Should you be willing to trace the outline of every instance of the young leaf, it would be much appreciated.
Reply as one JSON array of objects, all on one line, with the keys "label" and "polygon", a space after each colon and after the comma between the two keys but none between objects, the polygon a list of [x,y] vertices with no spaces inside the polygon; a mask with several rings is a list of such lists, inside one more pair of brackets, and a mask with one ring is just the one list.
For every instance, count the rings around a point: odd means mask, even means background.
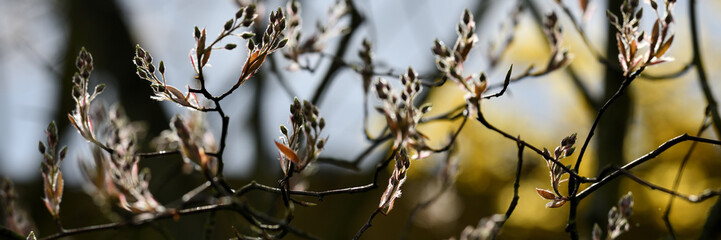
[{"label": "young leaf", "polygon": [[547,203],[546,206],[548,208],[558,208],[562,206],[566,203],[566,200],[560,199],[556,199],[552,201]]},{"label": "young leaf", "polygon": [[550,190],[536,188],[538,195],[545,199],[549,200],[553,200],[556,199],[556,195],[553,192],[549,191]]},{"label": "young leaf", "polygon": [[655,55],[655,57],[659,58],[668,50],[672,43],[675,35],[672,35],[658,50]]},{"label": "young leaf", "polygon": [[299,158],[296,153],[285,145],[276,141],[274,141],[275,144],[281,153],[293,162],[297,164],[299,163]]}]

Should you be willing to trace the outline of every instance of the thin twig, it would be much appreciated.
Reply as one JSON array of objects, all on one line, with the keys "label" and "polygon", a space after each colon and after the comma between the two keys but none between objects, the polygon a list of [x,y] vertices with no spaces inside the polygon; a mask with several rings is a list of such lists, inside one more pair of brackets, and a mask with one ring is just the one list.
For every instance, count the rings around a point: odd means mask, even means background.
[{"label": "thin twig", "polygon": [[356,234],[353,239],[356,240],[360,239],[361,235],[369,228],[372,226],[371,222],[378,213],[380,213],[380,208],[377,208],[376,210],[372,212],[370,216],[366,222]]},{"label": "thin twig", "polygon": [[[701,39],[699,36],[699,29],[697,10],[698,5],[696,0],[691,0],[689,4],[689,14],[690,22],[693,58],[693,64],[695,65],[699,82],[703,91],[711,116],[716,136],[721,136],[721,116],[719,115],[717,102],[711,90],[705,68],[703,64],[701,53]],[[721,200],[719,198],[709,212],[707,219],[704,225],[704,229],[701,235],[701,238],[708,238],[706,239],[718,238],[720,233],[719,229],[719,225],[721,225],[721,218],[719,217],[721,208]]]},{"label": "thin twig", "polygon": [[[377,181],[381,171],[386,168],[395,155],[393,152],[386,160],[377,163],[372,182],[364,185],[344,188],[321,191],[312,191],[290,190],[286,191],[289,195],[310,196],[315,197],[322,201],[324,197],[330,195],[360,193],[369,191],[377,188]],[[253,181],[235,191],[235,196],[240,196],[253,190],[259,190],[274,193],[280,193],[284,190],[257,183],[256,181]]]},{"label": "thin twig", "polygon": [[[579,168],[586,150],[589,145],[602,116],[615,100],[623,94],[625,90],[631,83],[645,68],[643,65],[629,76],[625,77],[621,85],[615,94],[609,99],[606,102],[599,110],[590,129],[582,146],[574,166],[573,170],[577,172]],[[577,189],[576,190],[574,186],[574,189],[570,195],[573,196]]]},{"label": "thin twig", "polygon": [[489,99],[495,97],[499,97],[503,95],[507,89],[510,83],[511,79],[511,75],[513,67],[513,65],[512,64],[507,72],[506,76],[504,79],[503,86],[501,90],[497,93],[487,96],[482,97],[485,99]]},{"label": "thin twig", "polygon": [[573,171],[569,168],[559,161],[548,155],[538,148],[524,141],[509,134],[502,130],[497,128],[488,122],[480,110],[477,110],[477,120],[487,128],[501,134],[503,136],[519,143],[535,152],[546,160],[555,163],[567,173],[569,174],[571,178],[575,179],[581,182],[592,182],[596,180],[578,175],[577,172]]},{"label": "thin twig", "polygon": [[634,175],[627,170],[623,169],[618,169],[618,172],[627,177],[640,184],[648,187],[653,190],[657,190],[668,194],[672,196],[681,198],[689,202],[694,203],[698,203],[706,200],[717,195],[721,194],[720,190],[712,190],[708,189],[699,194],[695,195],[688,195],[682,194],[673,190],[665,188],[649,182],[638,177]]},{"label": "thin twig", "polygon": [[642,73],[641,78],[649,80],[657,80],[674,79],[679,77],[685,74],[686,73],[695,66],[693,62],[691,62],[687,64],[682,68],[674,72],[664,74],[656,75],[651,74],[647,73]]},{"label": "thin twig", "polygon": [[449,150],[454,144],[460,133],[464,127],[467,121],[468,117],[468,110],[464,110],[462,113],[463,119],[460,125],[456,131],[452,134],[450,140],[448,144],[442,148],[438,149],[429,149],[432,151],[436,153],[444,152]]},{"label": "thin twig", "polygon": [[[63,231],[40,239],[48,240],[60,238],[104,230],[117,229],[134,226],[140,226],[164,219],[175,218],[181,216],[192,215],[223,210],[231,210],[238,211],[244,208],[244,205],[231,203],[227,204],[215,204],[172,211],[168,211],[159,214],[149,219],[124,222],[117,222],[90,226],[70,229],[66,229]],[[263,219],[267,221],[271,219]]]},{"label": "thin twig", "polygon": [[[686,153],[678,169],[674,182],[672,189],[673,191],[677,191],[680,185],[682,175],[686,165],[690,158],[693,152],[696,147],[698,142],[693,142]],[[662,218],[667,228],[672,239],[676,239],[675,233],[669,218],[670,213],[671,209],[675,196],[670,196]],[[705,130],[710,126],[710,115],[709,117],[710,112],[707,107],[702,124],[697,132],[696,136],[700,137]]]},{"label": "thin twig", "polygon": [[661,144],[659,147],[648,153],[634,160],[623,166],[619,169],[607,175],[599,178],[599,180],[575,195],[575,199],[581,200],[601,187],[622,174],[621,170],[626,170],[627,171],[656,157],[676,144],[686,141],[692,141],[712,144],[717,145],[721,145],[721,141],[717,140],[691,136],[687,134],[683,134]]},{"label": "thin twig", "polygon": [[[522,171],[523,159],[523,154],[524,146],[521,142],[517,142],[518,152],[518,157],[517,166],[514,184],[514,192],[512,200],[505,214],[505,218],[500,224],[499,228],[503,226],[503,225],[512,214],[520,198],[518,194],[519,189],[520,185],[520,180]],[[520,139],[520,136],[517,138]]]},{"label": "thin twig", "polygon": [[180,152],[176,150],[177,151],[164,151],[148,153],[135,153],[135,156],[140,157],[145,159],[152,158],[167,156],[180,154]]},{"label": "thin twig", "polygon": [[334,165],[340,167],[356,171],[360,170],[359,165],[375,148],[379,146],[384,142],[391,139],[391,134],[388,134],[380,138],[373,140],[370,146],[369,146],[360,154],[354,159],[350,161],[332,158],[326,157],[322,157],[317,160],[318,163],[325,163]]},{"label": "thin twig", "polygon": [[463,112],[467,107],[467,106],[468,105],[464,104],[454,108],[446,113],[435,116],[428,117],[424,117],[420,119],[419,123],[427,123],[440,120],[454,120],[464,115]]}]

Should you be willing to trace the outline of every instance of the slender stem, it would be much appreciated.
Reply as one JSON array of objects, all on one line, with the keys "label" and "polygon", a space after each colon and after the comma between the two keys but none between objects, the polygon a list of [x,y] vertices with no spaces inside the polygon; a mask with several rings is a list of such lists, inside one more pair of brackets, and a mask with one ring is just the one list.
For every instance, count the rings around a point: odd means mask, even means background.
[{"label": "slender stem", "polygon": [[428,117],[424,117],[418,122],[421,123],[426,123],[435,121],[440,120],[454,120],[459,117],[464,116],[464,113],[461,111],[466,109],[468,105],[464,104],[458,106],[447,112],[446,113],[435,116]]},{"label": "slender stem", "polygon": [[148,153],[135,153],[135,156],[140,157],[145,159],[152,158],[167,156],[172,155],[180,154],[180,151],[176,151],[178,150],[174,151],[164,151]]},{"label": "slender stem", "polygon": [[370,146],[369,146],[360,154],[354,159],[350,161],[332,158],[324,157],[317,160],[320,163],[326,163],[345,168],[357,171],[360,170],[358,165],[377,147],[381,145],[384,142],[391,139],[391,134],[388,134],[381,137],[377,138],[373,140]]},{"label": "slender stem", "polygon": [[694,62],[693,61],[683,66],[685,67],[681,69],[677,70],[677,71],[665,74],[655,75],[647,73],[642,74],[641,76],[643,79],[654,80],[674,79],[679,77],[685,74],[686,73],[695,66]]},{"label": "slender stem", "polygon": [[657,190],[668,194],[672,196],[681,198],[687,201],[692,203],[696,203],[704,201],[712,197],[719,195],[721,192],[712,190],[704,190],[701,194],[695,195],[690,195],[682,194],[676,191],[651,183],[636,176],[632,174],[629,171],[622,169],[617,170],[623,175],[640,184],[648,187],[653,190]]},{"label": "slender stem", "polygon": [[[329,195],[348,194],[366,192],[377,188],[378,184],[377,184],[380,172],[387,167],[390,162],[394,157],[396,153],[391,153],[389,157],[383,161],[379,162],[376,166],[372,182],[364,185],[323,191],[310,191],[288,190],[286,194],[290,195],[309,196],[316,197],[320,200]],[[276,188],[260,184],[254,181],[252,181],[234,192],[235,196],[240,196],[252,190],[259,190],[274,193],[281,193],[284,191],[280,188]]]},{"label": "slender stem", "polygon": [[544,152],[538,148],[528,143],[501,130],[490,124],[485,118],[479,109],[477,112],[477,120],[481,123],[487,128],[501,134],[502,135],[507,138],[515,141],[532,150],[541,156],[546,160],[555,163],[567,173],[569,174],[572,179],[575,179],[581,182],[592,182],[595,180],[589,178],[583,177],[579,175],[574,171],[567,167],[562,163]]},{"label": "slender stem", "polygon": [[121,222],[117,222],[70,229],[66,229],[63,231],[40,239],[48,240],[77,235],[80,234],[105,230],[122,228],[132,226],[140,226],[162,219],[173,218],[177,216],[193,215],[212,211],[216,211],[224,209],[228,209],[231,205],[210,205],[206,206],[192,208],[179,210],[175,212],[170,212],[162,213],[150,219],[142,221]]},{"label": "slender stem", "polygon": [[220,145],[219,150],[217,153],[216,157],[218,160],[218,169],[217,176],[222,179],[223,176],[223,171],[224,167],[223,154],[226,147],[226,141],[227,137],[230,118],[224,112],[220,105],[219,101],[220,100],[216,101],[217,111],[222,120],[221,130]]},{"label": "slender stem", "polygon": [[[690,158],[698,143],[699,142],[693,142],[687,151],[679,167],[672,187],[673,191],[677,191],[680,184],[682,175],[686,165]],[[666,208],[662,217],[672,239],[676,239],[675,233],[669,218],[673,201],[674,203],[675,196],[671,195],[669,198]],[[702,123],[696,135],[700,137],[703,132],[710,126],[709,120],[709,115],[708,107]]]},{"label": "slender stem", "polygon": [[217,212],[213,211],[208,215],[206,222],[204,230],[205,230],[204,233],[205,239],[208,240],[212,239],[212,238],[216,223],[216,213]]},{"label": "slender stem", "polygon": [[465,110],[462,113],[463,119],[460,125],[456,131],[452,134],[450,140],[448,144],[442,148],[438,149],[429,149],[432,151],[438,153],[448,151],[454,144],[460,133],[464,127],[467,121],[468,117],[468,112],[469,111]]},{"label": "slender stem", "polygon": [[691,33],[693,56],[692,64],[695,66],[699,81],[710,112],[715,132],[717,136],[721,136],[721,118],[718,111],[718,105],[711,89],[706,71],[702,61],[700,48],[701,44],[699,36],[696,9],[696,0],[690,0],[689,13]]},{"label": "slender stem", "polygon": [[372,226],[371,222],[378,213],[380,213],[380,208],[377,208],[376,210],[372,212],[370,216],[366,222],[356,234],[353,239],[356,240],[360,239],[361,235],[369,228]]},{"label": "slender stem", "polygon": [[[691,31],[692,47],[694,56],[693,60],[701,87],[707,102],[708,107],[710,111],[714,129],[717,137],[721,135],[721,118],[719,115],[717,103],[710,86],[703,63],[701,53],[701,40],[699,36],[699,29],[697,10],[697,0],[691,0],[689,4],[689,14]],[[709,211],[708,216],[704,225],[704,229],[701,235],[701,238],[708,238],[706,239],[718,238],[721,233],[718,229],[721,224],[721,218],[719,217],[721,210],[721,197]]]},{"label": "slender stem", "polygon": [[[565,228],[565,231],[569,233],[571,239],[575,240],[579,239],[579,235],[577,227],[577,220],[576,218],[578,205],[580,201],[576,200],[576,196],[569,196],[569,216],[567,224]],[[569,180],[569,185],[571,184],[575,184],[575,181],[572,179]]]},{"label": "slender stem", "polygon": [[[575,164],[573,170],[577,172],[579,168],[586,150],[589,145],[601,118],[605,112],[615,100],[623,94],[625,90],[631,83],[645,68],[645,66],[643,66],[637,70],[630,75],[626,77],[617,91],[611,98],[607,100],[605,104],[600,108],[585,140],[580,151]],[[571,193],[570,195],[572,196],[575,194]],[[573,192],[575,193],[575,189]]]},{"label": "slender stem", "polygon": [[686,141],[692,141],[712,144],[717,145],[721,145],[721,141],[682,134],[664,143],[652,151],[636,159],[621,167],[620,169],[600,178],[600,180],[592,184],[574,196],[579,200],[584,198],[612,180],[623,174],[620,170],[625,170],[627,171],[656,157],[676,144]]},{"label": "slender stem", "polygon": [[[522,171],[524,146],[521,142],[517,142],[518,152],[517,159],[517,166],[515,178],[513,187],[514,191],[512,200],[508,207],[503,220],[499,224],[498,228],[500,229],[511,216],[517,205],[520,198],[518,194],[520,186],[520,180]],[[520,136],[517,138],[520,139]]]}]

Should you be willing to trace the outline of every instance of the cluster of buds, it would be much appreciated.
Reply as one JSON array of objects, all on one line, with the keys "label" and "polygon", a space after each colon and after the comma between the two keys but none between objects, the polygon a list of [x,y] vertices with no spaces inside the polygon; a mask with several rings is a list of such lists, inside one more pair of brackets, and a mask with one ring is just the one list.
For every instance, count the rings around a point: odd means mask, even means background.
[{"label": "cluster of buds", "polygon": [[[632,213],[633,203],[634,205],[632,193],[629,192],[619,200],[618,204],[611,209],[608,214],[608,224],[607,229],[608,235],[608,239],[615,239],[619,237],[622,233],[629,231],[630,226],[629,222],[629,218]],[[594,224],[594,227],[592,233],[592,240],[600,240],[603,233],[601,229],[598,224]]]},{"label": "cluster of buds", "polygon": [[502,224],[506,219],[505,215],[499,214],[494,214],[493,216],[487,217],[482,218],[476,226],[468,226],[461,232],[459,240],[480,240],[495,239],[500,232]]},{"label": "cluster of buds", "polygon": [[67,152],[67,147],[63,147],[59,152],[57,150],[59,138],[56,125],[53,121],[48,126],[45,132],[47,136],[47,147],[41,140],[39,143],[39,151],[44,157],[41,169],[43,180],[45,197],[43,199],[46,207],[55,220],[59,219],[60,205],[63,194],[64,182],[60,168],[60,164],[65,157]]},{"label": "cluster of buds", "polygon": [[110,161],[101,149],[95,146],[92,151],[94,165],[89,163],[87,160],[81,160],[80,165],[83,176],[90,184],[84,189],[87,191],[88,195],[92,197],[95,203],[106,216],[107,217],[114,220],[118,220],[116,214],[112,211],[114,206],[120,206],[119,201],[119,192],[116,187],[110,174]]},{"label": "cluster of buds", "polygon": [[[138,162],[140,158],[136,156],[136,143],[139,135],[142,135],[144,130],[141,124],[130,121],[118,107],[109,112],[105,128],[107,148],[112,150],[108,155],[97,149],[94,150],[95,168],[83,164],[84,174],[93,184],[97,202],[101,207],[109,205],[108,203],[116,204],[121,208],[133,214],[154,213],[163,212],[164,208],[156,201],[149,190],[150,173],[148,169],[139,170]],[[143,217],[148,215],[137,215]]]},{"label": "cluster of buds", "polygon": [[430,154],[430,150],[425,141],[427,137],[415,129],[423,115],[432,109],[429,105],[425,105],[419,108],[414,105],[415,98],[422,89],[420,81],[417,77],[417,73],[413,69],[409,67],[406,74],[402,75],[400,78],[403,85],[403,90],[399,92],[393,92],[388,82],[381,78],[375,83],[375,90],[378,97],[384,103],[382,107],[376,107],[376,110],[384,115],[389,129],[394,138],[393,149],[397,150],[402,148],[415,150],[414,159],[423,158]]},{"label": "cluster of buds", "polygon": [[[459,86],[465,91],[464,97],[466,100],[470,112],[475,112],[480,111],[480,107],[481,101],[484,98],[482,94],[484,93],[487,88],[487,80],[485,74],[481,72],[480,76],[472,75],[468,77],[462,81],[457,82]],[[507,80],[510,76],[511,70],[509,69]]]},{"label": "cluster of buds", "polygon": [[569,54],[567,49],[563,48],[562,43],[562,30],[560,26],[558,26],[558,18],[555,12],[553,12],[546,16],[546,19],[543,25],[544,33],[545,33],[549,43],[550,44],[551,56],[546,66],[545,70],[541,71],[545,73],[550,72],[563,67],[567,65],[571,62],[572,56]]},{"label": "cluster of buds", "polygon": [[89,84],[89,78],[93,68],[93,60],[92,55],[83,48],[82,48],[75,62],[78,72],[76,72],[72,78],[73,83],[72,96],[75,102],[75,108],[68,116],[69,120],[78,131],[84,139],[96,144],[101,145],[96,139],[94,132],[93,125],[90,115],[90,104],[104,89],[105,85],[103,84],[97,85],[92,93],[88,92]]},{"label": "cluster of buds", "polygon": [[288,2],[286,6],[286,11],[288,15],[287,20],[287,25],[288,27],[287,32],[289,40],[287,44],[287,48],[283,51],[283,55],[287,58],[291,60],[297,67],[298,58],[301,53],[300,43],[301,41],[301,32],[302,24],[301,11],[301,7],[300,2],[293,0]]},{"label": "cluster of buds", "polygon": [[295,71],[299,66],[299,56],[303,54],[320,52],[324,49],[328,39],[342,34],[347,31],[347,26],[339,25],[340,19],[349,14],[351,10],[345,0],[338,0],[329,8],[327,17],[325,23],[318,21],[316,24],[318,31],[305,40],[301,42],[301,26],[302,22],[301,13],[301,4],[297,1],[293,0],[288,3],[286,8],[288,13],[288,35],[290,40],[286,51],[284,51],[284,56],[293,62],[288,68]]},{"label": "cluster of buds", "polygon": [[[487,86],[486,76],[482,73],[478,75],[464,76],[463,71],[463,63],[467,58],[470,51],[478,40],[475,30],[475,23],[473,19],[473,15],[466,9],[457,28],[458,37],[453,49],[449,49],[442,41],[435,39],[432,51],[436,57],[436,67],[444,74],[443,79],[450,79],[458,85],[465,93],[464,95],[471,112],[475,112],[480,110],[480,103]],[[510,78],[510,69],[506,81]]]},{"label": "cluster of buds", "polygon": [[163,61],[160,61],[157,70],[160,74],[160,79],[156,74],[156,68],[153,63],[153,59],[150,53],[138,45],[136,45],[135,57],[134,57],[133,62],[136,66],[136,74],[142,79],[149,81],[154,94],[151,98],[158,101],[171,101],[186,107],[197,109],[199,108],[199,104],[194,93],[189,92],[184,94],[178,89],[172,86],[166,84],[165,71],[165,66]]},{"label": "cluster of buds", "polygon": [[[639,30],[640,21],[643,14],[642,8],[638,8],[639,4],[639,0],[630,0],[623,3],[620,8],[621,12],[621,18],[607,10],[607,16],[610,22],[618,31],[616,35],[619,53],[618,58],[625,76],[629,76],[636,70],[640,68],[673,60],[673,58],[664,56],[673,41],[674,35],[669,32],[669,25],[674,21],[671,13],[675,4],[676,0],[668,0],[665,4],[665,11],[662,16],[658,9],[658,5],[654,0],[650,1],[651,6],[654,10],[657,16],[650,37],[646,35],[644,31]],[[645,52],[639,50],[648,47]]]},{"label": "cluster of buds", "polygon": [[568,198],[559,193],[559,184],[569,179],[563,179],[563,175],[567,173],[561,166],[555,163],[562,159],[570,156],[574,153],[575,149],[574,145],[577,139],[577,135],[576,133],[562,139],[560,146],[556,147],[552,155],[545,147],[542,154],[554,158],[555,162],[547,159],[546,161],[550,174],[550,180],[552,185],[553,191],[536,188],[537,193],[543,198],[550,201],[545,206],[549,208],[557,208],[563,206],[568,199]]},{"label": "cluster of buds", "polygon": [[402,184],[406,181],[407,176],[406,175],[411,163],[406,148],[402,148],[395,153],[395,161],[396,163],[392,174],[389,179],[388,185],[382,196],[379,204],[379,208],[383,214],[387,215],[392,209],[394,205],[395,200],[401,196],[401,188]]},{"label": "cluster of buds", "polygon": [[[205,28],[201,30],[196,25],[193,36],[195,40],[196,46],[191,52],[190,59],[196,73],[207,64],[216,43],[225,37],[232,34],[236,30],[242,27],[245,28],[251,27],[257,17],[255,5],[251,4],[238,10],[233,18],[225,22],[223,29],[216,40],[209,45],[206,44],[207,36]],[[255,36],[255,34],[251,32],[243,32],[242,34],[235,34],[243,39],[249,39]],[[228,50],[232,50],[238,46],[233,43],[228,43],[223,48]],[[196,56],[192,56],[194,52]]]},{"label": "cluster of buds", "polygon": [[184,162],[184,170],[187,174],[194,169],[203,171],[211,176],[216,176],[218,169],[218,162],[217,158],[210,156],[206,153],[206,149],[212,151],[216,150],[215,142],[213,138],[203,125],[203,122],[198,119],[198,113],[196,118],[191,118],[191,121],[186,122],[180,115],[176,115],[171,121],[171,128],[175,136],[173,138],[177,143],[173,145],[179,146]]},{"label": "cluster of buds", "polygon": [[109,175],[111,180],[114,184],[114,189],[117,190],[116,194],[119,206],[129,212],[135,214],[139,218],[143,218],[152,216],[152,214],[164,212],[165,208],[155,200],[149,189],[150,175],[150,171],[146,168],[141,171],[139,169],[138,163],[140,159],[132,154],[121,155],[115,154],[111,154],[110,160],[102,160],[108,165],[95,167],[108,167],[105,171]]},{"label": "cluster of buds", "polygon": [[105,146],[110,149],[112,149],[112,153],[120,155],[125,155],[132,154],[135,150],[138,139],[144,137],[146,126],[141,122],[131,122],[130,120],[125,114],[121,107],[114,105],[107,113],[104,111],[99,111],[95,115],[97,119],[102,120],[107,119],[106,124],[101,124],[100,126],[101,138],[105,139]]},{"label": "cluster of buds", "polygon": [[468,54],[478,40],[478,38],[475,32],[475,22],[473,16],[467,8],[465,10],[460,22],[457,27],[457,31],[458,37],[456,42],[454,46],[454,52],[459,55],[460,59],[460,64],[466,60]]},{"label": "cluster of buds", "polygon": [[301,172],[309,164],[315,161],[324,147],[327,140],[327,138],[320,137],[321,133],[325,126],[325,122],[324,118],[320,117],[318,108],[310,102],[304,100],[302,104],[296,97],[290,106],[292,130],[292,133],[283,125],[280,126],[281,135],[280,142],[275,141],[275,144],[279,151],[281,168],[286,175],[292,171],[297,172]]},{"label": "cluster of buds", "polygon": [[[379,208],[383,214],[387,214],[392,210],[395,199],[399,198],[401,194],[401,187],[406,179],[406,173],[409,167],[412,159],[419,159],[424,158],[431,153],[430,148],[425,143],[427,137],[417,130],[416,128],[423,114],[427,113],[431,109],[428,105],[418,108],[414,105],[414,100],[422,88],[416,72],[412,68],[408,68],[408,72],[400,77],[403,86],[403,90],[399,92],[393,92],[387,82],[381,78],[376,82],[375,87],[376,93],[379,99],[384,102],[384,106],[375,108],[385,116],[388,128],[394,138],[393,149],[395,154],[394,158],[396,163],[393,173],[389,179],[388,185],[380,201]],[[416,153],[410,154],[411,149]]]},{"label": "cluster of buds", "polygon": [[[235,86],[241,85],[248,79],[254,75],[260,68],[268,55],[277,50],[284,47],[289,41],[285,36],[283,32],[286,28],[286,19],[281,8],[279,8],[275,11],[270,13],[269,20],[269,24],[264,32],[260,43],[256,44],[252,38],[252,36],[248,37],[248,44],[247,42],[248,53],[246,61],[242,69],[242,72]],[[245,9],[251,9],[252,5]],[[206,34],[202,34],[203,38]]]},{"label": "cluster of buds", "polygon": [[[190,111],[183,122],[190,132],[192,138],[196,140],[197,144],[204,147],[209,152],[213,152],[217,151],[217,145],[216,140],[212,132],[208,130],[205,114],[197,111]],[[161,132],[159,136],[153,139],[152,143],[155,147],[157,151],[172,151],[179,150],[181,142],[176,132],[171,129],[168,129]]]},{"label": "cluster of buds", "polygon": [[478,40],[478,38],[475,32],[475,23],[473,19],[473,15],[466,9],[457,28],[458,37],[452,50],[445,46],[443,42],[437,39],[434,42],[433,52],[436,57],[436,67],[444,74],[444,78],[449,78],[454,81],[461,82],[463,81],[463,63],[466,59],[470,51]]}]

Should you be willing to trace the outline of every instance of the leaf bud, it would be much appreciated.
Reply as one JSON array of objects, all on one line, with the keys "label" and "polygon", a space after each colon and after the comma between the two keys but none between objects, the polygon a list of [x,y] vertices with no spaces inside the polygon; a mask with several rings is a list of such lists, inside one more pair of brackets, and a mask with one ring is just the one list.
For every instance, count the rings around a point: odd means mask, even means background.
[{"label": "leaf bud", "polygon": [[231,19],[227,21],[224,25],[224,30],[227,31],[231,29],[233,27],[234,19]]},{"label": "leaf bud", "polygon": [[231,50],[237,47],[237,45],[232,43],[227,43],[229,44],[226,44],[224,48],[227,50]]},{"label": "leaf bud", "polygon": [[288,130],[284,125],[280,125],[280,130],[282,134],[287,136],[288,134]]}]

